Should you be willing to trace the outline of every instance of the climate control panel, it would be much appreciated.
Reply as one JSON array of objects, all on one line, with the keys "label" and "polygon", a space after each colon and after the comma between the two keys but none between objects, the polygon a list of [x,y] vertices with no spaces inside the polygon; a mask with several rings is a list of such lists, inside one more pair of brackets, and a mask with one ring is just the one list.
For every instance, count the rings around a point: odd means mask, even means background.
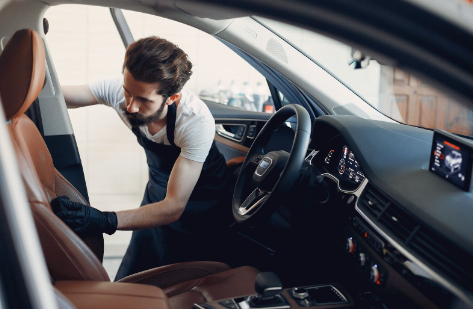
[{"label": "climate control panel", "polygon": [[[345,246],[346,251],[360,270],[371,283],[376,286],[382,288],[387,281],[388,273],[378,261],[379,257],[373,252],[375,251],[382,253],[384,246],[384,242],[363,224],[358,218],[353,218],[353,228],[347,229],[346,233]],[[369,246],[372,250],[368,249]]]}]

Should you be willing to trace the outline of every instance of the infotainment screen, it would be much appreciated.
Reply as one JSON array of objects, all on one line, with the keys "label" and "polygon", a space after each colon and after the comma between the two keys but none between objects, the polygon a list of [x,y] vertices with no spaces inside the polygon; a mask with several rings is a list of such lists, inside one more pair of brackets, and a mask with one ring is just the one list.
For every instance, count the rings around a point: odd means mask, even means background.
[{"label": "infotainment screen", "polygon": [[472,165],[473,143],[469,141],[448,132],[440,130],[435,130],[434,133],[432,149],[429,168],[433,172],[450,182],[456,185],[464,190],[469,191],[470,189],[472,169]]}]

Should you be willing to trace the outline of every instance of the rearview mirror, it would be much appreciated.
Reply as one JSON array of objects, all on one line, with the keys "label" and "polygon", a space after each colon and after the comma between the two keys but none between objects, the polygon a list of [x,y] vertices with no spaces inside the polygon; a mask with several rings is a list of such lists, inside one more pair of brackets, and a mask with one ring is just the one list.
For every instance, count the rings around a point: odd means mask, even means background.
[{"label": "rearview mirror", "polygon": [[361,51],[357,50],[356,50],[352,48],[351,53],[352,60],[347,64],[350,65],[354,63],[354,69],[360,69],[365,68],[368,66],[371,59],[371,57],[363,54]]}]

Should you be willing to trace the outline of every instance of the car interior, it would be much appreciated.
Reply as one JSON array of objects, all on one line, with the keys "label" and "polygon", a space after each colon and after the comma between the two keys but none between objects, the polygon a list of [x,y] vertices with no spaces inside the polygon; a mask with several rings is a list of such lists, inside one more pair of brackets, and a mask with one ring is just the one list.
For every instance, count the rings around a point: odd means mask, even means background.
[{"label": "car interior", "polygon": [[[133,10],[166,17],[195,27],[215,36],[263,73],[274,91],[281,91],[291,104],[275,103],[277,111],[274,115],[244,110],[229,106],[205,101],[216,121],[215,140],[234,176],[233,204],[227,206],[235,221],[229,228],[220,246],[222,254],[213,261],[192,261],[155,268],[112,282],[103,267],[104,242],[102,234],[80,238],[53,214],[50,201],[58,196],[68,196],[72,201],[88,204],[87,189],[74,135],[45,35],[43,16],[50,6],[64,4],[70,1],[13,1],[0,5],[0,95],[15,158],[32,215],[58,308],[248,309],[253,308],[473,308],[473,268],[470,263],[473,253],[472,194],[471,187],[473,144],[468,132],[461,135],[402,124],[380,113],[326,71],[279,36],[275,36],[241,7],[215,10],[213,4],[187,1],[80,1],[89,4]],[[459,36],[471,37],[472,33],[458,31]],[[360,108],[347,108],[357,102],[362,103]],[[328,78],[321,87],[316,81]],[[299,59],[288,64],[284,59]]]}]

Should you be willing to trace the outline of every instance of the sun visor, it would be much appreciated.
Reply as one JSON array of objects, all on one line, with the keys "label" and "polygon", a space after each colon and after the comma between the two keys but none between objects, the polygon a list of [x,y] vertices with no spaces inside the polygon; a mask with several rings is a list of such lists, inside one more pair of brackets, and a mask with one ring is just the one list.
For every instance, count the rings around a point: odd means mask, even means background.
[{"label": "sun visor", "polygon": [[230,19],[252,15],[247,12],[239,10],[229,9],[228,7],[211,5],[206,4],[202,3],[197,3],[190,1],[176,1],[175,4],[178,8],[185,12],[197,17],[218,20]]}]

